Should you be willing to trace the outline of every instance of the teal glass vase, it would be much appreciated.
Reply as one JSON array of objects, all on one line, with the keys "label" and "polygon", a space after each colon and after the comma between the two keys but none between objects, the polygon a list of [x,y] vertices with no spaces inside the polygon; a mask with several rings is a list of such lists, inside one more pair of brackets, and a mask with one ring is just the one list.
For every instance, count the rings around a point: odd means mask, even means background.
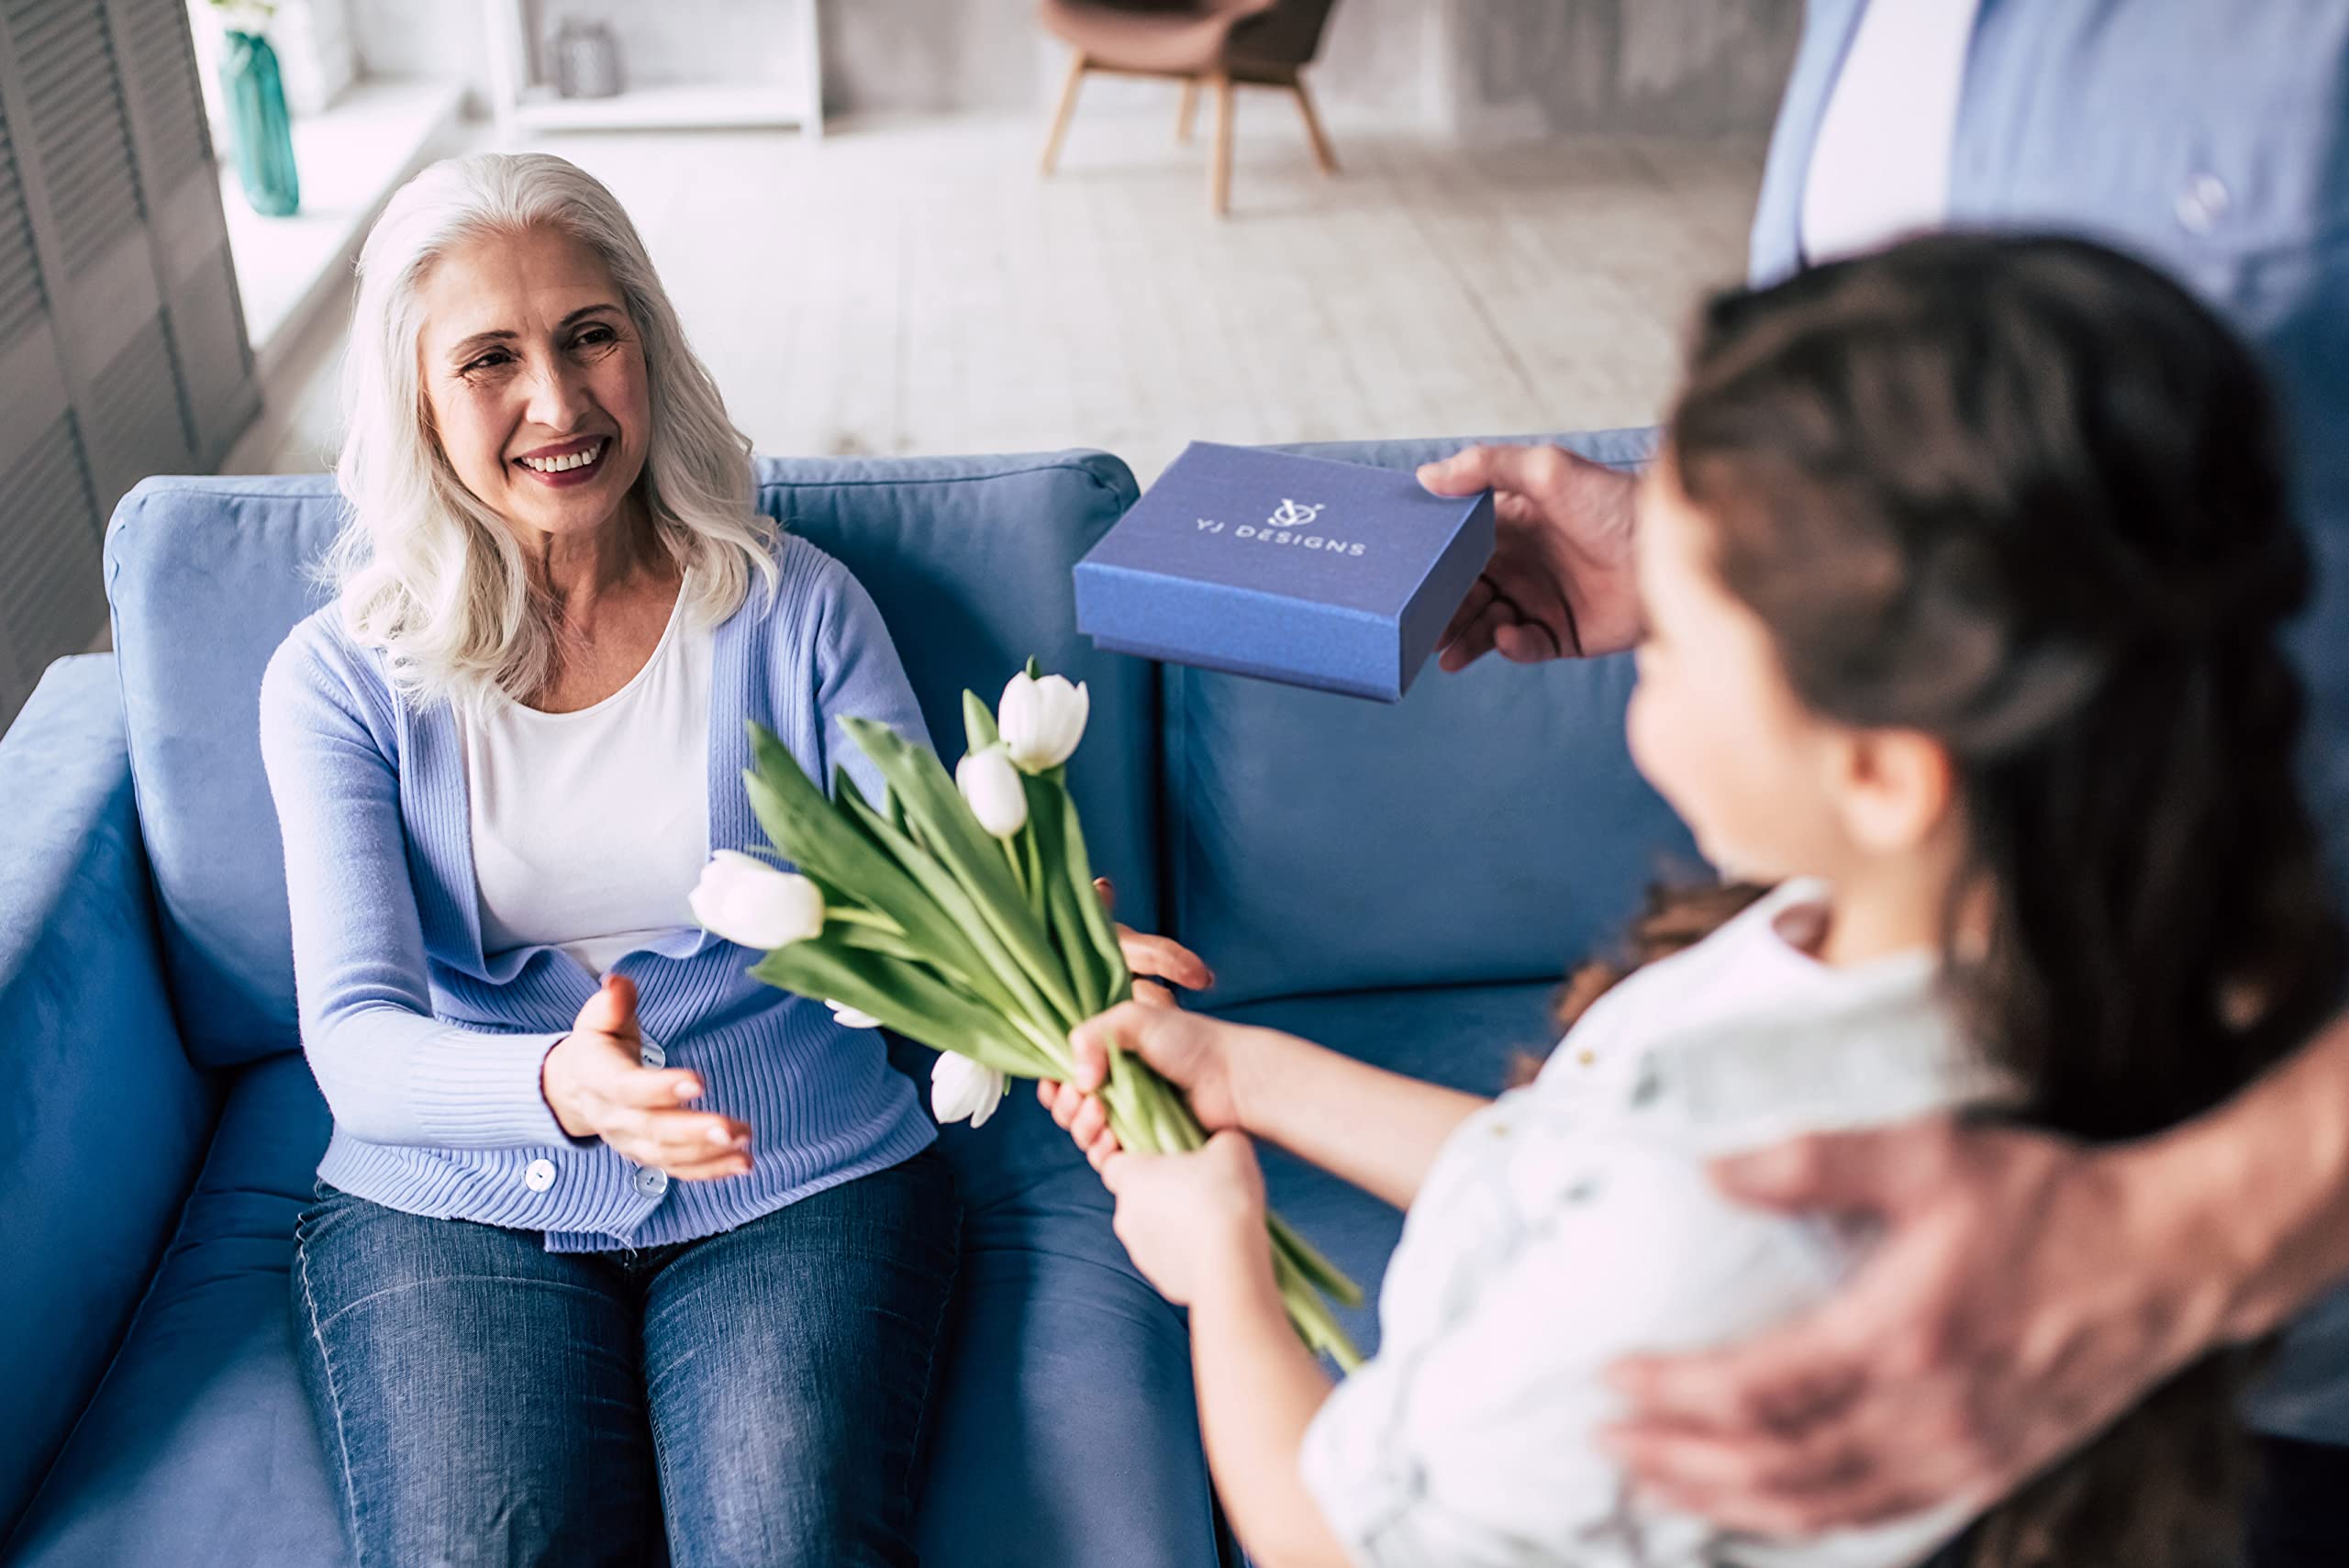
[{"label": "teal glass vase", "polygon": [[220,61],[220,77],[235,162],[247,199],[256,212],[272,217],[292,216],[299,206],[299,191],[288,114],[277,57],[264,36],[231,29],[226,32]]}]

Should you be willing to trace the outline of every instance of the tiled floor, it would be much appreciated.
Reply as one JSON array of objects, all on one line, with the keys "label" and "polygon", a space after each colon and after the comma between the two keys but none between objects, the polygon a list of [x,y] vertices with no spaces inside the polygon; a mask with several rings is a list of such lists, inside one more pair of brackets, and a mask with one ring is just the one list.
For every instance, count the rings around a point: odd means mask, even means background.
[{"label": "tiled floor", "polygon": [[[957,120],[847,128],[816,146],[777,132],[572,137],[544,141],[607,180],[630,209],[739,424],[769,453],[938,453],[1102,446],[1125,457],[1146,482],[1191,438],[1241,442],[1538,430],[1645,422],[1669,390],[1681,323],[1701,291],[1737,276],[1759,168],[1759,148],[1590,138],[1476,153],[1431,146],[1393,128],[1334,126],[1343,176],[1321,177],[1285,103],[1242,100],[1233,217],[1219,224],[1206,213],[1203,149],[1174,144],[1172,91],[1165,116],[1080,116],[1057,178],[1036,173],[1041,126],[1027,120]],[[328,321],[288,353],[286,384],[230,467],[282,473],[322,467],[333,448],[340,326]]]}]

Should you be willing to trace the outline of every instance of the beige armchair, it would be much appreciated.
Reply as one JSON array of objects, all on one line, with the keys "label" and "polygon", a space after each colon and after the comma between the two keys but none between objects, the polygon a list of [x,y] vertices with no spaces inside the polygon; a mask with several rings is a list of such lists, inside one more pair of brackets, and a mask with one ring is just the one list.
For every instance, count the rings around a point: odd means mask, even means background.
[{"label": "beige armchair", "polygon": [[1339,167],[1300,72],[1315,59],[1334,0],[1041,0],[1041,14],[1046,28],[1071,45],[1074,54],[1043,151],[1042,169],[1048,176],[1055,169],[1085,75],[1098,73],[1173,79],[1183,83],[1177,127],[1178,140],[1189,141],[1201,89],[1214,93],[1216,119],[1210,170],[1210,203],[1218,217],[1229,213],[1235,90],[1243,84],[1282,88],[1294,95],[1319,167],[1333,175]]}]

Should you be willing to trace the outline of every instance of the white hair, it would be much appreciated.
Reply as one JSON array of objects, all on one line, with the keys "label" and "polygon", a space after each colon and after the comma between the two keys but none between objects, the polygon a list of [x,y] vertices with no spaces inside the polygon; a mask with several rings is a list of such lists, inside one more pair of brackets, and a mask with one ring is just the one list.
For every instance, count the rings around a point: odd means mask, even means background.
[{"label": "white hair", "polygon": [[687,614],[713,625],[742,606],[756,576],[771,594],[777,581],[775,525],[755,509],[751,440],[731,424],[713,377],[691,349],[635,228],[607,188],[573,164],[553,155],[485,153],[433,163],[395,194],[365,241],[342,382],[346,433],[336,473],[351,514],[323,567],[353,640],[385,650],[395,691],[418,703],[442,698],[476,706],[499,692],[525,696],[554,673],[557,639],[545,605],[531,593],[522,544],[507,526],[465,487],[430,431],[420,381],[418,288],[440,258],[466,244],[551,227],[595,250],[611,276],[643,348],[650,423],[639,493],[661,544],[689,573]]}]

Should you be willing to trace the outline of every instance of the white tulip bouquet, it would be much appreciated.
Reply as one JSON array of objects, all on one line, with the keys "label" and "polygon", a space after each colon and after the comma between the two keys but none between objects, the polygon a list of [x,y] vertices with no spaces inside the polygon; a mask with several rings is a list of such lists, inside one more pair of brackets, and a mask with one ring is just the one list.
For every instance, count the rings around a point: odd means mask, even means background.
[{"label": "white tulip bouquet", "polygon": [[[852,718],[843,724],[888,785],[882,803],[868,802],[844,772],[829,798],[772,733],[751,724],[754,766],[744,773],[751,806],[785,872],[750,853],[721,851],[692,895],[695,915],[713,933],[766,953],[750,973],[765,983],[825,1003],[847,1028],[884,1027],[941,1052],[932,1074],[932,1107],[941,1119],[984,1123],[1007,1094],[1008,1079],[1071,1078],[1070,1030],[1130,995],[1131,976],[1094,881],[1064,771],[1090,717],[1087,690],[1031,663],[1008,685],[996,713],[967,691],[963,701],[968,752],[951,779],[932,752],[881,725]],[[1361,1290],[1277,1217],[1268,1218],[1275,1271],[1291,1320],[1305,1343],[1352,1371],[1360,1359],[1323,1296],[1358,1306]],[[1196,1151],[1207,1138],[1180,1091],[1140,1061],[1114,1050],[1101,1099],[1121,1146],[1142,1154]]]}]

